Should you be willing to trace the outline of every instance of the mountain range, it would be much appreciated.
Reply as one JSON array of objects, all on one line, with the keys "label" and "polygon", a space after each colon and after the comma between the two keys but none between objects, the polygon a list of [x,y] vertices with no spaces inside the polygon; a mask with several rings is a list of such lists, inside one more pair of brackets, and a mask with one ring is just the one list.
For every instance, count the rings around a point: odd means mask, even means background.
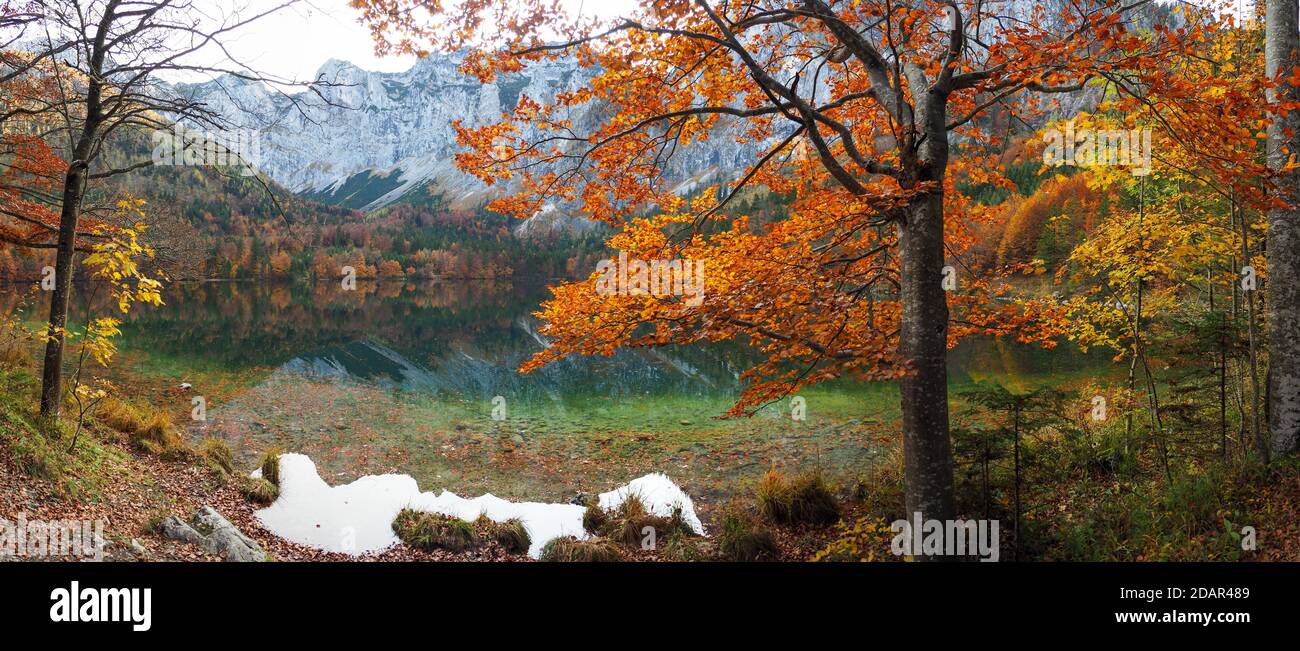
[{"label": "mountain range", "polygon": [[[260,147],[258,167],[279,185],[309,200],[370,212],[399,202],[458,210],[476,210],[510,185],[491,189],[455,167],[454,156],[459,151],[453,122],[472,128],[498,121],[525,95],[545,104],[559,93],[582,88],[596,72],[571,58],[534,63],[521,73],[501,75],[488,84],[460,73],[464,53],[434,53],[420,59],[408,70],[394,73],[366,71],[346,61],[330,59],[319,68],[316,88],[292,92],[228,74],[206,82],[174,85],[176,93],[204,103],[235,128],[257,131]],[[708,140],[675,152],[664,177],[675,191],[686,193],[736,179],[756,158],[765,143],[736,143],[735,122],[723,121]],[[541,214],[516,226],[518,235],[541,229],[579,232],[592,223],[567,205],[549,206]],[[1096,93],[1087,91],[1053,98],[1059,105],[1048,112],[1055,117],[1073,114],[1096,103]],[[602,107],[593,103],[574,110],[568,117],[577,133],[590,133],[605,117]],[[1066,0],[1007,0],[1004,10],[1019,17],[1041,9],[1049,16]],[[1138,13],[1138,23],[1179,22],[1166,6],[1156,5]]]},{"label": "mountain range", "polygon": [[[260,139],[257,166],[274,181],[305,198],[369,212],[398,202],[437,205],[453,209],[478,209],[493,197],[488,187],[455,167],[454,156],[458,152],[453,121],[472,127],[497,121],[525,95],[545,103],[561,92],[578,89],[593,73],[571,60],[544,62],[486,84],[458,72],[463,55],[434,54],[421,59],[407,71],[396,73],[366,71],[350,63],[332,58],[319,69],[317,90],[291,94],[271,86],[229,75],[201,83],[175,85],[178,94],[202,102],[227,119],[233,128],[257,131]],[[675,155],[666,177],[681,192],[732,178],[752,162],[757,144],[737,144],[734,137],[720,136]],[[558,206],[520,225],[524,231],[540,228],[580,230],[590,222]],[[593,129],[602,117],[599,106],[586,106],[569,116],[578,132]]]}]

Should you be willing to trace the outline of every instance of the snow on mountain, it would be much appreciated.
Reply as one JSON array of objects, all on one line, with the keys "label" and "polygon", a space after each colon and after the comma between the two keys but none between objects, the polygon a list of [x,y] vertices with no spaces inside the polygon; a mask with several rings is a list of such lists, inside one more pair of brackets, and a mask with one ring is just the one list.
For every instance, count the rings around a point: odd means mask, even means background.
[{"label": "snow on mountain", "polygon": [[[381,208],[417,191],[439,198],[443,206],[477,208],[491,198],[484,184],[454,168],[454,155],[459,151],[452,122],[459,120],[469,127],[496,121],[525,94],[545,103],[559,92],[577,89],[592,74],[571,60],[534,64],[525,73],[501,76],[493,83],[483,84],[458,72],[461,55],[430,55],[401,73],[369,72],[341,60],[327,60],[316,77],[325,82],[317,94],[308,90],[292,96],[269,86],[228,75],[209,82],[176,85],[179,94],[202,101],[236,127],[260,132],[259,168],[284,187],[311,198],[365,210]],[[722,134],[714,141],[679,154],[668,176],[685,189],[708,177],[711,183],[738,173],[753,159],[751,149]],[[548,227],[574,227],[583,221],[554,208],[530,222],[544,221]],[[597,106],[583,108],[570,118],[579,129],[590,128],[600,116]],[[539,227],[531,222],[524,229]]]},{"label": "snow on mountain", "polygon": [[[180,94],[203,102],[236,127],[260,131],[258,167],[288,189],[317,200],[370,211],[403,199],[414,202],[429,201],[453,208],[479,208],[492,196],[482,183],[456,169],[453,156],[459,151],[452,123],[459,120],[468,127],[495,122],[524,95],[548,103],[558,92],[576,90],[593,74],[570,59],[532,64],[523,73],[499,76],[494,83],[484,84],[459,72],[463,54],[434,54],[422,59],[404,73],[369,72],[345,61],[332,59],[323,64],[316,77],[325,85],[292,96],[281,90],[228,75],[205,83],[175,85]],[[674,190],[685,194],[734,179],[758,157],[759,143],[738,144],[733,133],[719,132],[707,141],[676,152],[666,175]],[[565,211],[564,206],[549,206],[519,228],[524,231],[539,228],[580,228],[589,221]],[[1003,12],[1025,18],[1033,11],[1049,11],[1063,1],[1004,0]],[[602,116],[599,107],[588,105],[569,117],[578,133],[588,132]],[[1083,93],[1068,97],[1058,96],[1069,108],[1056,114],[1071,114],[1091,101]],[[1167,21],[1166,10],[1150,10]],[[718,130],[735,128],[726,122]]]}]

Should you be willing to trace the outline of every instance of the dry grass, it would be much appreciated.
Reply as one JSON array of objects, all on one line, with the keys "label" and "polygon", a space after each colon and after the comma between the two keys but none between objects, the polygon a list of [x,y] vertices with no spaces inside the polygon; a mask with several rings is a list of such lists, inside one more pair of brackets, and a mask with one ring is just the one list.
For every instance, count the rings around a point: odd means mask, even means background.
[{"label": "dry grass", "polygon": [[443,514],[418,511],[411,509],[403,509],[397,516],[391,525],[393,530],[401,541],[409,546],[426,551],[441,549],[453,552],[459,552],[478,546],[479,538],[474,526],[469,522]]},{"label": "dry grass", "polygon": [[761,522],[749,514],[738,508],[729,508],[722,516],[716,538],[719,552],[725,560],[748,562],[777,560],[781,554],[775,538],[771,531]]},{"label": "dry grass", "polygon": [[104,425],[121,433],[130,435],[143,429],[146,425],[146,419],[139,408],[129,403],[112,396],[108,396],[97,406],[95,413],[95,418]]},{"label": "dry grass", "polygon": [[35,363],[34,359],[24,350],[11,344],[6,346],[0,347],[0,366],[12,369],[26,369],[34,367]]},{"label": "dry grass", "polygon": [[789,479],[774,469],[768,471],[760,481],[755,491],[758,510],[764,520],[778,524],[799,524],[828,525],[837,522],[840,517],[840,506],[831,489],[819,472],[811,472]]},{"label": "dry grass", "polygon": [[551,540],[542,548],[539,560],[549,562],[616,562],[624,560],[617,545],[610,541],[597,538],[584,540],[580,540],[572,536],[563,536]]},{"label": "dry grass", "polygon": [[130,442],[137,448],[155,455],[170,457],[183,455],[188,452],[183,438],[178,428],[173,424],[170,416],[164,412],[154,411],[148,417],[143,427],[137,431],[129,434]]},{"label": "dry grass", "polygon": [[223,439],[212,437],[205,437],[199,449],[200,455],[209,469],[223,480],[233,473],[233,456],[231,450]]},{"label": "dry grass", "polygon": [[274,484],[262,478],[243,478],[239,484],[240,493],[246,498],[255,503],[262,505],[269,505],[277,499],[279,494],[279,488]]},{"label": "dry grass", "polygon": [[263,453],[258,461],[258,465],[261,470],[261,477],[278,487],[280,482],[279,467],[279,462],[282,451],[279,446],[272,446]]},{"label": "dry grass", "polygon": [[590,533],[630,547],[641,547],[651,534],[652,528],[655,544],[674,538],[688,538],[698,535],[686,522],[681,508],[674,508],[669,516],[656,515],[650,512],[641,496],[633,494],[627,496],[619,506],[611,510],[601,509],[596,502],[589,503],[583,518],[584,529]]},{"label": "dry grass", "polygon": [[609,517],[606,511],[600,507],[598,498],[593,496],[588,502],[584,511],[582,523],[585,531],[594,534],[598,532],[605,526],[608,521]]},{"label": "dry grass", "polygon": [[479,539],[496,541],[505,551],[515,554],[521,554],[526,553],[531,544],[531,537],[525,523],[520,519],[514,518],[501,522],[493,521],[482,513],[473,524]]},{"label": "dry grass", "polygon": [[136,405],[111,396],[104,399],[96,409],[94,417],[99,423],[125,435],[132,446],[147,453],[168,457],[185,455],[190,452],[180,431],[173,423],[169,414],[149,407]]}]

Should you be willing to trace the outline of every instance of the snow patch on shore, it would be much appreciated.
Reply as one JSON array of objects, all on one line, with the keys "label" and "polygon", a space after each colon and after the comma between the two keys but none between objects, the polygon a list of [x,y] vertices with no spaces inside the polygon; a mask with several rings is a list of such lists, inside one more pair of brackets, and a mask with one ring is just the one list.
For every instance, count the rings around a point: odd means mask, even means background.
[{"label": "snow patch on shore", "polygon": [[[331,486],[322,479],[310,458],[301,454],[287,453],[280,456],[280,496],[272,505],[256,512],[256,516],[267,529],[285,539],[319,549],[356,555],[383,550],[399,542],[390,525],[402,508],[441,513],[471,521],[483,513],[496,522],[518,517],[526,524],[532,540],[528,555],[537,557],[545,543],[556,537],[568,535],[586,538],[582,523],[583,506],[532,502],[511,502],[490,494],[468,499],[446,491],[437,494],[420,491],[416,481],[408,475],[391,474],[362,477],[346,485]],[[704,532],[690,498],[665,475],[653,472],[597,497],[603,508],[615,508],[631,495],[639,495],[650,511],[658,515],[670,515],[674,506],[680,506],[685,520],[698,534]]]}]

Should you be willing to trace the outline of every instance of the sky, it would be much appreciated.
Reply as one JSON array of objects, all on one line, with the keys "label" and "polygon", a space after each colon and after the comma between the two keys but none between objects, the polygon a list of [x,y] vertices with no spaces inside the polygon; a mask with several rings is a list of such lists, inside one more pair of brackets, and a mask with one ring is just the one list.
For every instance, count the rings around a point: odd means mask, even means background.
[{"label": "sky", "polygon": [[[365,70],[393,72],[406,70],[415,62],[412,56],[376,57],[370,32],[358,22],[360,12],[350,7],[347,0],[302,0],[297,4],[257,20],[224,40],[236,59],[261,73],[284,79],[310,80],[325,61],[331,58],[346,60]],[[638,4],[633,0],[563,0],[569,10],[614,17],[627,12]],[[285,0],[217,0],[218,11],[237,11],[244,16],[253,16],[281,4]]]},{"label": "sky", "polygon": [[[320,66],[331,57],[348,61],[365,70],[391,72],[405,71],[415,62],[412,56],[376,57],[370,32],[358,22],[360,12],[350,7],[347,0],[301,0],[296,4],[254,22],[225,39],[234,57],[254,70],[279,79],[306,81],[313,79]],[[569,11],[608,17],[628,14],[638,5],[638,0],[561,0]],[[239,11],[241,15],[252,16],[282,4],[286,0],[211,0],[217,12]],[[217,55],[208,53],[205,63],[216,63]],[[1229,0],[1248,7],[1251,0]],[[1194,2],[1221,2],[1225,0],[1190,0]]]}]

